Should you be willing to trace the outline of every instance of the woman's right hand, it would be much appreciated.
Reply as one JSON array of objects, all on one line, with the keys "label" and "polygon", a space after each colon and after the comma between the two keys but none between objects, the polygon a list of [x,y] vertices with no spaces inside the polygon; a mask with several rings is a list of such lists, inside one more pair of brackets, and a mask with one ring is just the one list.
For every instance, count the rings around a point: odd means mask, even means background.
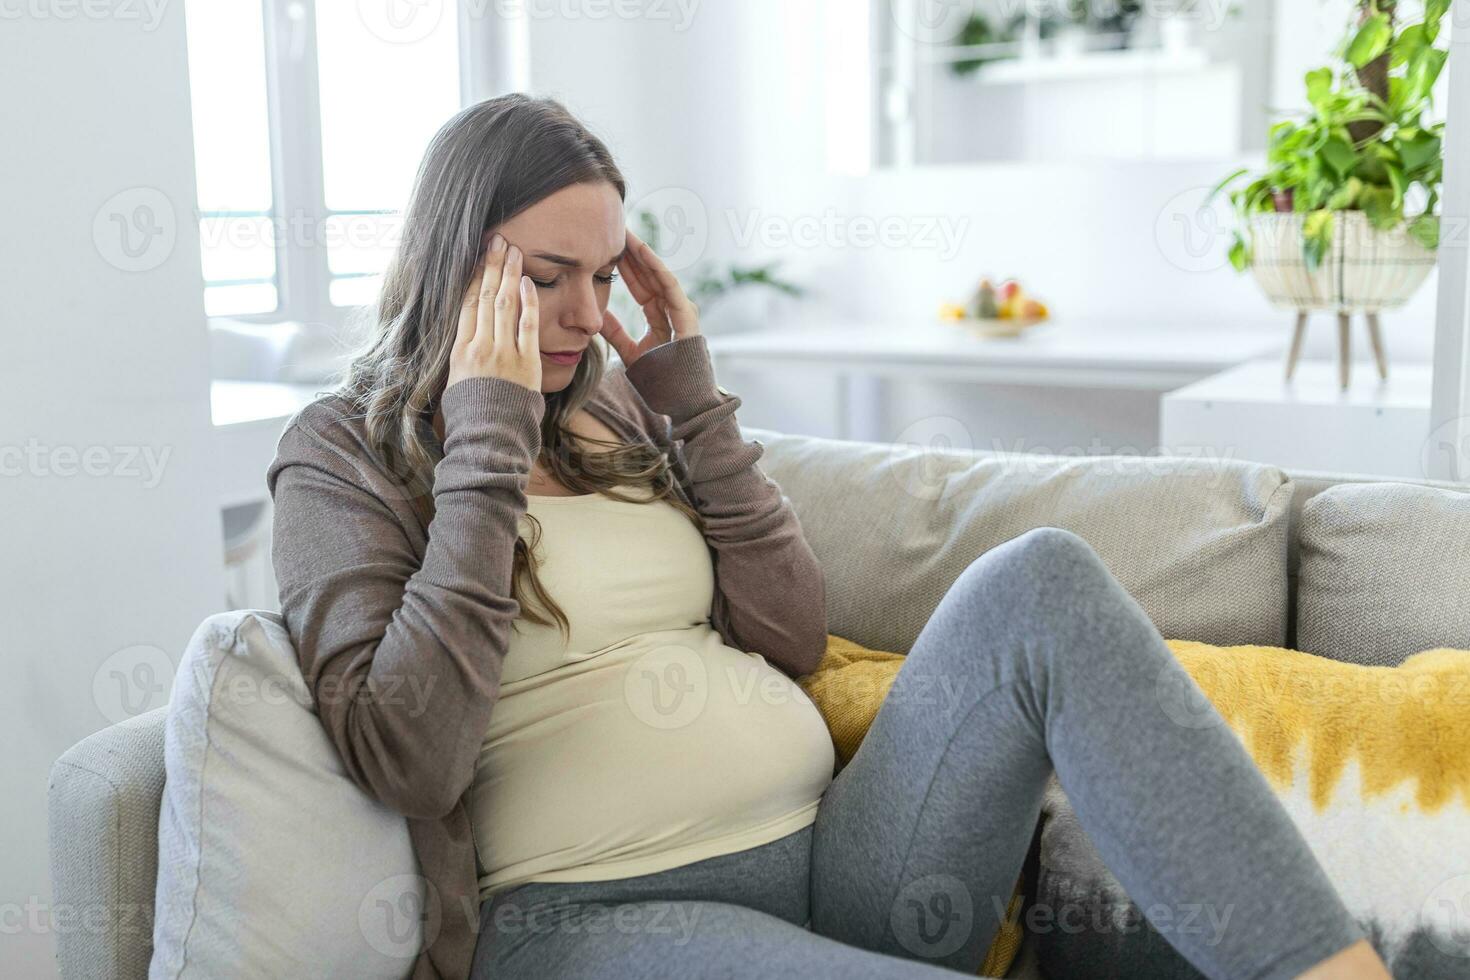
[{"label": "woman's right hand", "polygon": [[447,386],[471,377],[495,377],[512,381],[539,393],[542,381],[542,368],[539,344],[539,301],[534,283],[522,274],[522,252],[497,233],[477,264],[475,273],[462,300],[456,336],[451,353]]}]

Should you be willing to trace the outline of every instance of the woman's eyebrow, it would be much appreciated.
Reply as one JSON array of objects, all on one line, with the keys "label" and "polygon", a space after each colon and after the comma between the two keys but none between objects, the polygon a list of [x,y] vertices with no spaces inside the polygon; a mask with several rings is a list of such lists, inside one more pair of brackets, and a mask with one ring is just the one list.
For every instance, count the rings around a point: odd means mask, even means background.
[{"label": "woman's eyebrow", "polygon": [[[542,252],[541,251],[529,253],[531,257],[542,259],[549,262],[571,268],[581,268],[582,264],[573,258],[554,253]],[[623,250],[603,264],[600,268],[620,262],[626,254],[626,245]]]}]

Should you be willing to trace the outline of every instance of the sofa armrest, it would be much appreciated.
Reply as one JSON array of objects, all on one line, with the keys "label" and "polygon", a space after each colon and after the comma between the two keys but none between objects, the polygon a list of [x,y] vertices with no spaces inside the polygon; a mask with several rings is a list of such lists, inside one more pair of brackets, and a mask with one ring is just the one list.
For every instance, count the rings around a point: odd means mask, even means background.
[{"label": "sofa armrest", "polygon": [[50,866],[57,923],[56,934],[58,963],[63,980],[146,980],[151,956],[157,862],[157,829],[164,781],[164,727],[167,708],[161,707],[93,734],[66,751],[52,767],[48,792]]}]

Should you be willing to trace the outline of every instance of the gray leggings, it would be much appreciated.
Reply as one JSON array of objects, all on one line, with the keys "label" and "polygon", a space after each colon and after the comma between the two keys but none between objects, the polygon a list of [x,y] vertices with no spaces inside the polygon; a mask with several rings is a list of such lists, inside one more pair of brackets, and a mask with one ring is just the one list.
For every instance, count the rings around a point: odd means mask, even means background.
[{"label": "gray leggings", "polygon": [[1181,955],[1206,976],[1238,980],[1292,977],[1365,936],[1231,729],[1200,720],[1213,706],[1192,704],[1190,717],[1177,724],[1159,694],[1189,678],[1144,614],[1079,537],[1056,529],[1039,529],[992,550],[973,562],[953,584],[918,637],[858,753],[827,788],[813,826],[768,844],[643,876],[612,881],[522,884],[483,904],[473,978],[757,978],[798,975],[837,980],[976,974],[995,935],[1032,840],[1044,787],[1053,769],[1101,858],[1147,915],[1207,909],[1224,928],[1164,931]]}]

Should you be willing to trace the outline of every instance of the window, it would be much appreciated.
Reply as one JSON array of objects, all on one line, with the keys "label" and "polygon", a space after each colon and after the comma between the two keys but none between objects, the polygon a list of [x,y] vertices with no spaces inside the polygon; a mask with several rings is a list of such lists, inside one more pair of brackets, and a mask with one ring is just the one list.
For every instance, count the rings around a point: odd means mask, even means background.
[{"label": "window", "polygon": [[422,5],[408,10],[415,22],[369,19],[375,5],[329,0],[242,0],[236,3],[185,0],[206,313],[215,316],[336,324],[347,307],[371,303],[397,238],[400,210],[406,204],[418,162],[432,135],[462,104],[460,25],[453,4]]},{"label": "window", "polygon": [[207,313],[271,313],[278,305],[275,247],[271,230],[272,187],[262,8],[249,3],[205,5],[190,0],[186,12],[200,233]]}]

